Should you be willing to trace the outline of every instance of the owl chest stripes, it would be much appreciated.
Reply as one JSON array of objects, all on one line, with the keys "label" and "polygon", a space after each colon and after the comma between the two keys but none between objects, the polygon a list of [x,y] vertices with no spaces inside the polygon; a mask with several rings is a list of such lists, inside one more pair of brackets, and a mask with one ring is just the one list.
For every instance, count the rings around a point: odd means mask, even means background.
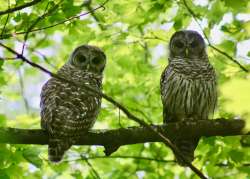
[{"label": "owl chest stripes", "polygon": [[208,116],[209,112],[213,112],[214,105],[213,107],[214,102],[212,102],[214,97],[211,95],[214,91],[213,85],[215,87],[213,80],[206,80],[202,78],[190,78],[184,74],[179,73],[168,67],[165,72],[166,74],[162,80],[162,96],[166,110],[172,113],[176,114],[181,113],[183,117],[193,116],[195,115],[199,117],[205,118]]},{"label": "owl chest stripes", "polygon": [[48,105],[44,105],[47,107],[43,110],[44,118],[51,118],[47,121],[49,130],[52,134],[56,134],[62,136],[71,136],[78,135],[84,131],[92,127],[95,121],[98,114],[101,101],[97,96],[93,96],[93,93],[91,94],[87,91],[79,87],[74,86],[73,88],[70,84],[59,83],[54,81],[51,82],[54,84],[49,86],[51,87],[47,89],[46,96],[44,96],[44,102]]},{"label": "owl chest stripes", "polygon": [[[58,108],[55,113],[54,120],[54,128],[60,133],[66,134],[66,135],[74,133],[81,133],[85,128],[85,130],[91,128],[95,122],[98,111],[100,104],[100,99],[89,94],[85,91],[79,88],[76,88],[76,90],[73,90],[65,94],[69,94],[67,96],[64,94],[60,93],[61,98],[58,102],[61,104],[58,104]],[[65,91],[69,91],[66,87]]]}]

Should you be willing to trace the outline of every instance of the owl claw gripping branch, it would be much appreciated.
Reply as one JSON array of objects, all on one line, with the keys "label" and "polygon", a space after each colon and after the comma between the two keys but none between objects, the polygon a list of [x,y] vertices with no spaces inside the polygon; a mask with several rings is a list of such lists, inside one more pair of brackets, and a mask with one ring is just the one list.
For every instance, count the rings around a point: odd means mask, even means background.
[{"label": "owl claw gripping branch", "polygon": [[62,158],[66,150],[68,150],[77,138],[85,132],[89,130],[94,124],[100,109],[101,103],[101,97],[87,90],[80,87],[83,84],[87,85],[101,92],[103,71],[106,63],[106,57],[103,51],[102,51],[97,47],[87,45],[83,45],[78,47],[74,50],[66,64],[61,67],[57,73],[60,76],[79,85],[80,86],[74,86],[68,83],[52,77],[45,84],[42,89],[41,96],[41,127],[49,132],[49,143],[48,150],[49,160],[53,162],[59,162]]},{"label": "owl claw gripping branch", "polygon": [[[183,30],[175,33],[171,38],[169,45],[169,64],[163,72],[161,78],[161,95],[163,106],[163,117],[164,123],[193,119],[191,120],[197,120],[208,119],[209,115],[213,113],[215,109],[217,101],[216,76],[213,68],[208,59],[205,42],[200,34],[195,31],[187,30]],[[186,139],[180,138],[172,142],[179,148],[188,162],[192,162],[194,158],[194,151],[199,142],[199,138],[193,139]],[[176,155],[177,162],[181,165],[187,165],[181,158]]]}]

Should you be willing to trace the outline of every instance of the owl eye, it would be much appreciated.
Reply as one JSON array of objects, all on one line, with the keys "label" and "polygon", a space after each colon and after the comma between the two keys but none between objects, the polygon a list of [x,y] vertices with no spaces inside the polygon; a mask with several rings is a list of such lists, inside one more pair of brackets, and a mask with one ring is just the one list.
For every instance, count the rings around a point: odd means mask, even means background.
[{"label": "owl eye", "polygon": [[85,56],[81,54],[80,54],[76,56],[75,60],[77,64],[82,64],[86,63],[87,60]]},{"label": "owl eye", "polygon": [[197,41],[193,41],[190,45],[193,49],[194,48],[198,46],[198,42]]},{"label": "owl eye", "polygon": [[179,40],[174,42],[174,46],[178,48],[183,48],[184,47],[184,43]]},{"label": "owl eye", "polygon": [[102,63],[103,59],[100,57],[96,57],[92,59],[93,64],[97,65]]}]

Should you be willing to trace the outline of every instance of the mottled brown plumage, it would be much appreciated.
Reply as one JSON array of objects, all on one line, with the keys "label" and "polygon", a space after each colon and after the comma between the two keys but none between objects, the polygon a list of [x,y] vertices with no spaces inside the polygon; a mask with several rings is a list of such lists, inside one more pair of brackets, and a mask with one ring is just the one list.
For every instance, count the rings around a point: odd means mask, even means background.
[{"label": "mottled brown plumage", "polygon": [[[209,115],[213,113],[215,109],[217,101],[216,76],[213,67],[209,62],[205,47],[205,42],[198,32],[187,30],[175,32],[170,41],[169,48],[170,55],[169,56],[169,64],[163,72],[161,78],[161,95],[163,106],[163,117],[164,123],[181,121],[184,120],[197,120],[208,119]],[[194,151],[198,143],[199,139],[189,140],[178,138],[174,141],[174,143],[184,155],[189,162],[192,162],[194,158]],[[177,156],[176,155],[177,162],[181,165],[187,165]]]},{"label": "mottled brown plumage", "polygon": [[81,87],[82,84],[88,85],[101,92],[102,84],[102,76],[106,61],[105,54],[97,47],[86,45],[82,45],[74,50],[69,59],[63,67],[58,70],[57,75],[80,85],[79,86],[73,85],[52,77],[45,84],[42,89],[41,96],[41,127],[49,132],[49,143],[48,152],[50,161],[57,162],[61,160],[65,151],[73,144],[77,137],[90,129],[94,124],[100,109],[101,101],[101,97],[98,95]]}]

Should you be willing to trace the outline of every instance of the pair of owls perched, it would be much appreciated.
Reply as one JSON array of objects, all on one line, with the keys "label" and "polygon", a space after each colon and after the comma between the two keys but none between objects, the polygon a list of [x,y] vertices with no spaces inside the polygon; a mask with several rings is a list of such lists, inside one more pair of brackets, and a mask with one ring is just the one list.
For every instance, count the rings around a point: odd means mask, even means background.
[{"label": "pair of owls perched", "polygon": [[[216,79],[215,73],[213,68],[209,63],[204,40],[196,31],[184,30],[175,33],[171,38],[169,46],[170,53],[169,58],[169,64],[163,72],[161,78],[161,95],[163,106],[163,115],[164,123],[173,122],[184,120],[193,120],[208,119],[208,115],[214,111],[217,102]],[[70,148],[77,136],[79,136],[85,131],[87,132],[93,125],[100,110],[101,102],[101,97],[92,92],[77,86],[72,85],[55,78],[51,78],[42,88],[41,99],[41,125],[49,134],[49,143],[48,152],[50,161],[57,162],[61,160],[65,151]],[[87,45],[83,45],[75,49],[67,62],[56,74],[79,85],[83,84],[88,85],[101,92],[103,72],[106,64],[106,57],[103,51],[96,47]],[[186,140],[177,138],[173,143],[178,147],[188,161],[191,162],[194,158],[194,151],[198,143],[199,139]],[[182,165],[186,164],[176,154],[177,162]]]}]

